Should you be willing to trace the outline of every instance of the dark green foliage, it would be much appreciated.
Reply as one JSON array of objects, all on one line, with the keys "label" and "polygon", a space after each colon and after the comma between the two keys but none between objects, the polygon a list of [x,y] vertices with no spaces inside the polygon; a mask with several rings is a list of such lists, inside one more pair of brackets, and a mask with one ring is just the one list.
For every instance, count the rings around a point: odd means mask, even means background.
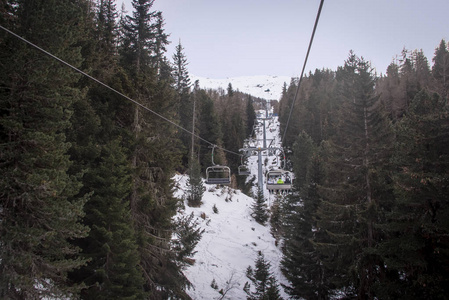
[{"label": "dark green foliage", "polygon": [[134,9],[131,16],[127,15],[122,25],[122,34],[121,57],[122,65],[128,67],[130,72],[136,74],[147,73],[154,67],[158,66],[161,60],[160,53],[164,50],[167,43],[167,35],[163,33],[161,15],[157,12],[151,10],[154,0],[133,0],[132,5]]},{"label": "dark green foliage", "polygon": [[88,288],[82,292],[83,299],[143,299],[143,279],[139,264],[139,256],[133,227],[130,216],[129,203],[125,200],[129,194],[131,185],[130,169],[119,141],[112,141],[104,146],[97,166],[88,173],[86,180],[94,192],[85,207],[86,215],[85,222],[91,229],[89,236],[81,242],[85,257],[91,259],[89,263],[74,274],[74,278],[80,278]]},{"label": "dark green foliage", "polygon": [[270,208],[270,231],[273,236],[276,240],[277,244],[279,240],[283,235],[283,222],[284,214],[282,210],[283,198],[280,194],[275,199],[273,203]]},{"label": "dark green foliage", "polygon": [[[281,270],[290,283],[286,288],[287,293],[294,298],[319,299],[324,299],[329,293],[331,289],[331,285],[325,276],[325,270],[322,260],[326,255],[319,252],[318,243],[322,243],[327,241],[324,232],[317,228],[317,211],[321,201],[318,191],[318,187],[324,182],[323,162],[315,146],[309,144],[310,150],[294,152],[295,156],[308,156],[308,161],[305,166],[306,174],[304,181],[299,194],[295,193],[288,196],[283,208],[284,210],[284,226],[283,230],[285,239],[282,249],[283,253],[283,258],[281,264]],[[303,140],[301,136],[298,138],[297,143]]]},{"label": "dark green foliage", "polygon": [[[448,143],[447,104],[444,80],[447,46],[444,40],[436,50],[432,72],[422,51],[403,51],[401,65],[391,64],[385,77],[375,78],[367,63],[351,53],[345,64],[331,77],[326,77],[326,86],[322,85],[325,72],[316,72],[305,79],[298,100],[297,113],[301,121],[290,123],[292,132],[303,130],[302,138],[293,147],[292,159],[298,191],[284,202],[284,246],[283,271],[291,285],[286,289],[292,297],[327,298],[343,293],[346,297],[390,299],[443,299],[447,293],[448,242],[446,238],[449,225],[447,208],[443,199],[447,193],[447,156]],[[291,101],[285,88],[280,107],[282,124],[285,120],[287,102]],[[292,134],[288,132],[286,145],[293,145]],[[439,92],[431,96],[425,89]],[[315,148],[321,143],[318,157]]]},{"label": "dark green foliage", "polygon": [[[0,299],[35,299],[49,297],[59,298],[77,293],[78,286],[68,286],[66,273],[86,263],[79,255],[79,248],[69,244],[71,240],[84,237],[89,230],[78,221],[83,215],[83,206],[87,198],[75,196],[81,187],[78,176],[71,176],[67,172],[71,165],[67,152],[70,146],[63,131],[71,127],[70,119],[74,104],[85,96],[75,86],[80,77],[11,36],[2,35],[0,55],[1,68],[0,77],[0,163],[1,213],[0,235],[1,239],[0,264]],[[77,66],[81,63],[80,49],[76,46],[80,37],[80,32],[74,29],[84,13],[86,2],[76,1],[76,5],[69,1],[16,1],[8,13],[17,18],[8,24],[12,30]]]},{"label": "dark green foliage", "polygon": [[435,53],[433,60],[434,64],[432,68],[432,74],[436,82],[436,87],[441,97],[447,102],[449,89],[449,46],[443,38],[440,43],[438,47],[436,48]]},{"label": "dark green foliage", "polygon": [[248,266],[246,273],[246,275],[251,281],[254,286],[255,291],[251,291],[251,284],[248,282],[245,283],[244,290],[247,294],[247,300],[281,300],[282,298],[280,295],[279,286],[275,278],[270,270],[271,264],[265,260],[264,255],[259,251],[258,257],[255,263],[255,269],[253,270],[251,266]]},{"label": "dark green foliage", "polygon": [[188,205],[193,207],[197,207],[201,206],[202,197],[204,193],[205,189],[202,178],[201,173],[201,167],[199,163],[196,159],[190,159],[190,175],[187,184],[188,189],[187,194],[187,199]]},{"label": "dark green foliage", "polygon": [[177,238],[172,241],[172,247],[177,256],[176,261],[181,264],[181,267],[185,267],[186,265],[190,264],[187,259],[195,254],[194,248],[200,240],[204,230],[200,228],[198,222],[194,219],[194,215],[192,211],[192,214],[185,216],[180,217],[176,220],[174,232]]},{"label": "dark green foliage", "polygon": [[[328,179],[320,190],[320,194],[323,198],[317,214],[317,227],[327,232],[329,240],[325,243],[321,243],[318,250],[327,256],[322,264],[332,273],[328,275],[332,283],[338,288],[352,285],[358,289],[358,295],[369,297],[373,296],[372,286],[378,280],[383,266],[378,256],[365,252],[361,252],[361,248],[370,249],[376,247],[376,243],[383,237],[376,229],[377,224],[384,222],[382,211],[391,209],[391,189],[385,181],[388,161],[391,154],[392,131],[378,100],[374,95],[374,80],[368,63],[351,54],[343,67],[337,73],[340,97],[343,101],[340,113],[343,117],[338,125],[336,133],[331,141],[326,170]],[[333,255],[328,255],[333,248]]]},{"label": "dark green foliage", "polygon": [[252,211],[253,209],[252,215],[256,221],[262,225],[265,225],[269,217],[267,209],[267,205],[264,197],[263,190],[259,189],[258,188],[257,196],[254,200],[253,206],[252,207]]},{"label": "dark green foliage", "polygon": [[[197,94],[197,91],[191,94],[190,89],[191,84],[187,68],[188,62],[183,51],[184,49],[180,43],[176,46],[176,51],[173,57],[173,66],[174,86],[176,90],[178,99],[178,114],[181,127],[192,130],[194,103],[194,98]],[[183,145],[188,145],[191,139],[191,135],[188,132],[180,131],[180,137]],[[189,151],[184,151],[183,160],[185,165],[188,160]],[[195,111],[198,109],[195,102]]]},{"label": "dark green foliage", "polygon": [[295,177],[295,182],[294,182],[296,189],[301,190],[302,187],[307,184],[307,175],[311,158],[315,151],[316,146],[310,136],[305,132],[301,132],[293,145],[293,155],[291,156],[291,160],[293,165]]},{"label": "dark green foliage", "polygon": [[436,94],[432,96],[422,90],[414,99],[411,104],[407,116],[397,124],[397,139],[395,156],[393,161],[397,171],[394,176],[396,201],[393,210],[387,215],[389,224],[381,228],[388,233],[388,239],[383,241],[379,246],[379,252],[383,257],[388,268],[386,273],[387,279],[378,288],[380,295],[388,294],[395,298],[422,298],[433,299],[444,298],[447,293],[449,256],[449,241],[447,237],[449,229],[448,217],[449,213],[446,198],[448,192],[448,173],[449,155],[448,151],[449,141],[448,131],[449,127],[448,110],[443,100]]},{"label": "dark green foliage", "polygon": [[[214,101],[211,98],[204,90],[195,90],[195,94],[197,105],[199,111],[197,121],[198,134],[203,138],[217,145],[221,144],[222,139],[223,135],[221,128],[222,128]],[[202,146],[199,150],[199,158],[203,171],[206,167],[211,165],[211,150],[207,147]],[[215,163],[217,164],[220,162],[216,159]]]},{"label": "dark green foliage", "polygon": [[251,134],[255,134],[253,132],[253,127],[255,124],[256,119],[256,115],[253,104],[253,100],[251,96],[248,96],[247,104],[246,109],[246,118],[247,116],[246,123],[246,137],[252,138]]}]

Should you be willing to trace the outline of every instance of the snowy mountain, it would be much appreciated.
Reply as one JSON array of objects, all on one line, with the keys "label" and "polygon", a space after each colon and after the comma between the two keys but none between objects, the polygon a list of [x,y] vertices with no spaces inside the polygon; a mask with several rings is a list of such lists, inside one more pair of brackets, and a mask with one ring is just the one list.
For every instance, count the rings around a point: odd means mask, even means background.
[{"label": "snowy mountain", "polygon": [[230,82],[234,90],[238,90],[241,92],[249,94],[255,97],[262,98],[268,100],[280,100],[284,83],[288,85],[290,84],[291,78],[287,76],[272,76],[268,75],[235,77],[223,79],[214,79],[190,75],[191,82],[193,83],[197,80],[199,80],[199,87],[206,89],[216,89],[221,88],[226,90]]},{"label": "snowy mountain", "polygon": [[[205,184],[206,190],[203,196],[201,207],[197,208],[189,207],[185,202],[185,209],[179,213],[189,215],[193,213],[197,221],[205,231],[200,241],[195,249],[194,264],[185,270],[186,277],[191,281],[195,288],[187,292],[194,300],[207,299],[246,299],[246,295],[243,289],[245,283],[250,281],[246,276],[246,270],[248,266],[254,267],[259,250],[271,264],[271,271],[276,278],[278,283],[288,284],[280,270],[280,263],[282,256],[280,247],[276,245],[275,240],[271,234],[269,225],[263,226],[256,222],[251,215],[254,199],[233,188]],[[279,147],[280,143],[279,130],[279,124],[276,116],[271,120],[266,122],[267,128],[266,132],[268,140],[273,140],[274,147]],[[185,198],[187,175],[176,175],[174,179],[176,183],[175,196],[181,199]],[[248,157],[247,165],[252,174],[247,179],[257,175],[257,156]],[[263,193],[269,208],[276,196],[271,194],[265,189]],[[265,169],[277,163],[273,157],[263,157],[269,160],[263,171],[265,175]],[[256,131],[259,142],[263,132],[261,126]],[[281,296],[285,299],[289,298],[280,286]],[[214,279],[219,289],[212,288],[211,284]],[[224,297],[218,292],[221,288],[226,292]],[[256,194],[256,187],[253,187],[253,194]],[[214,206],[219,210],[214,214]]]}]

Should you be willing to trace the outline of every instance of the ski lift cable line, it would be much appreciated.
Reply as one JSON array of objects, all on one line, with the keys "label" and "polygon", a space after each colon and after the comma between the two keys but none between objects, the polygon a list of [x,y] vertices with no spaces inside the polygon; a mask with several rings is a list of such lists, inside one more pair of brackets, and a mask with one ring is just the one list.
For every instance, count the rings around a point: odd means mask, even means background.
[{"label": "ski lift cable line", "polygon": [[281,141],[281,146],[283,143],[285,138],[289,123],[292,113],[294,105],[299,93],[301,82],[303,78],[304,73],[308,58],[311,48],[316,30],[320,16],[324,0],[321,0],[319,8],[317,14],[314,26],[310,40],[308,48],[306,55],[298,84],[292,104],[290,108],[289,116],[288,117],[287,122]]},{"label": "ski lift cable line", "polygon": [[177,124],[173,121],[154,111],[144,105],[122,93],[113,88],[101,81],[79,69],[58,57],[54,55],[10,30],[1,25],[0,24],[0,29],[1,29],[40,51],[50,57],[58,61],[64,65],[85,76],[106,88],[121,96],[153,114],[166,121],[178,128],[188,133],[210,145],[229,153],[240,156],[243,155],[238,153],[224,148],[216,145],[213,143],[197,135],[181,126]]}]

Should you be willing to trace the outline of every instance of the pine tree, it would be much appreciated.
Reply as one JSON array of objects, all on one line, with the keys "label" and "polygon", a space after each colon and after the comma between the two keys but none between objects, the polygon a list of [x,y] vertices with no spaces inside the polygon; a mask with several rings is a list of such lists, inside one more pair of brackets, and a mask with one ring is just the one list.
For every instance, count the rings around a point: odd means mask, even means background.
[{"label": "pine tree", "polygon": [[188,205],[192,207],[197,207],[201,206],[203,196],[205,189],[202,178],[201,173],[201,167],[199,163],[195,158],[191,158],[189,163],[190,167],[189,178],[187,184],[188,187],[187,196]]},{"label": "pine tree", "polygon": [[248,96],[247,104],[246,109],[246,136],[250,138],[252,138],[252,136],[250,136],[253,132],[253,128],[255,124],[256,119],[256,115],[253,104],[253,100],[251,96]]},{"label": "pine tree", "polygon": [[[195,92],[191,95],[190,88],[191,85],[189,75],[187,68],[188,63],[180,41],[176,47],[176,51],[173,57],[173,74],[175,82],[175,87],[179,103],[178,106],[178,113],[180,124],[183,128],[191,129],[194,116],[193,115],[193,99]],[[180,137],[183,145],[188,145],[190,141],[191,135],[184,131],[180,131]],[[184,151],[185,153],[183,157],[184,165],[189,161],[189,151]]]},{"label": "pine tree", "polygon": [[396,171],[393,178],[395,189],[395,199],[393,209],[387,213],[388,224],[381,227],[387,234],[387,238],[379,244],[377,253],[383,257],[386,266],[385,279],[376,287],[379,297],[388,297],[400,299],[412,298],[435,299],[443,297],[448,291],[448,271],[447,267],[449,260],[448,250],[449,246],[447,237],[449,225],[449,209],[445,198],[448,192],[447,176],[449,131],[448,109],[443,99],[436,94],[432,96],[423,90],[413,99],[406,117],[396,124],[397,139],[395,153],[393,161]]},{"label": "pine tree", "polygon": [[282,298],[280,295],[279,286],[274,276],[270,270],[271,264],[265,260],[264,255],[259,250],[258,257],[255,263],[255,269],[253,270],[251,266],[248,266],[246,273],[246,276],[250,279],[254,286],[255,291],[251,291],[251,284],[246,282],[244,289],[248,296],[247,297],[248,300],[262,300],[266,299],[273,300],[281,300]]},{"label": "pine tree", "polygon": [[[294,152],[293,157],[297,162],[299,158],[304,158],[302,165],[305,170],[305,177],[301,185],[300,192],[289,195],[284,205],[284,243],[282,248],[283,254],[281,265],[281,270],[290,283],[286,288],[287,293],[294,298],[319,299],[326,299],[332,288],[326,279],[320,252],[316,244],[327,241],[323,238],[323,234],[317,226],[317,211],[321,201],[318,191],[319,187],[324,181],[324,176],[321,156],[308,135],[300,135],[294,147]],[[295,168],[298,172],[303,173],[298,166],[299,165],[294,163]]]},{"label": "pine tree", "polygon": [[130,191],[131,181],[129,164],[119,141],[112,141],[104,146],[98,166],[89,173],[87,180],[94,189],[94,193],[86,204],[86,224],[90,226],[91,230],[88,237],[82,241],[84,255],[91,259],[87,265],[76,272],[74,277],[83,277],[83,282],[88,288],[82,292],[83,299],[143,299],[143,279],[139,264],[139,255],[133,226],[130,215],[129,202],[125,201]]},{"label": "pine tree", "polygon": [[447,101],[448,97],[449,87],[449,48],[444,38],[440,43],[438,47],[435,51],[435,54],[433,58],[434,65],[432,67],[432,74],[436,82],[437,88],[440,95]]},{"label": "pine tree", "polygon": [[[79,287],[67,284],[67,273],[85,263],[79,254],[79,248],[73,246],[69,241],[86,236],[88,229],[78,221],[83,215],[83,208],[86,198],[75,196],[81,187],[78,176],[69,176],[68,171],[71,164],[67,152],[69,148],[64,131],[70,127],[73,104],[84,96],[75,86],[80,76],[13,37],[4,36],[0,44],[2,68],[0,79],[2,90],[0,97],[0,129],[1,209],[0,237],[1,241],[0,264],[0,298],[12,299],[64,298],[76,295]],[[76,66],[81,64],[79,44],[81,33],[77,29],[85,13],[86,1],[16,1],[11,7],[10,15],[14,17],[14,21],[9,23],[11,30]]]},{"label": "pine tree", "polygon": [[184,53],[184,49],[179,40],[179,44],[176,47],[175,53],[173,56],[174,69],[175,87],[179,95],[184,92],[189,92],[190,87],[191,85],[188,71],[187,66],[188,64],[187,59]]},{"label": "pine tree", "polygon": [[[223,136],[221,128],[221,124],[213,101],[209,95],[205,91],[200,89],[195,94],[198,110],[199,111],[197,121],[198,127],[198,131],[201,137],[211,142],[216,145],[222,144],[222,138]],[[200,147],[199,152],[199,160],[204,172],[205,167],[211,165],[211,152],[209,148],[205,147]],[[214,163],[218,163],[218,159],[217,161]]]},{"label": "pine tree", "polygon": [[175,224],[176,228],[174,232],[176,236],[176,239],[172,240],[172,246],[177,256],[176,261],[181,264],[181,268],[183,268],[187,265],[189,265],[188,258],[192,256],[197,252],[193,251],[200,240],[203,233],[204,233],[204,229],[201,229],[198,222],[194,220],[194,216],[193,212],[189,215],[180,217],[176,220]]},{"label": "pine tree", "polygon": [[[170,248],[170,241],[173,229],[172,218],[176,211],[177,202],[172,193],[172,178],[175,168],[179,166],[181,146],[176,129],[173,125],[158,117],[147,110],[135,105],[134,110],[129,117],[130,130],[133,134],[133,142],[130,146],[131,158],[131,164],[134,170],[133,177],[132,191],[130,197],[130,208],[135,227],[140,256],[140,265],[143,271],[145,280],[145,288],[150,297],[154,299],[185,296],[185,289],[187,282],[174,259],[175,255]],[[154,0],[133,0],[133,17],[127,16],[123,26],[123,38],[120,45],[121,63],[133,81],[133,97],[140,103],[161,115],[172,119],[176,118],[176,92],[173,88],[173,79],[168,72],[169,68],[166,58],[156,61],[160,55],[156,52],[163,49],[165,41],[160,22],[161,18],[157,18],[158,12],[151,11]]]},{"label": "pine tree", "polygon": [[385,221],[382,211],[391,209],[392,193],[386,172],[391,154],[392,132],[378,99],[374,94],[374,80],[369,64],[351,53],[343,68],[337,72],[341,98],[344,102],[340,111],[340,123],[327,151],[326,176],[327,180],[320,189],[320,194],[323,198],[317,212],[317,227],[327,235],[328,242],[316,244],[323,257],[323,265],[328,278],[337,288],[348,287],[348,295],[353,293],[361,297],[374,297],[373,285],[379,281],[384,266],[378,255],[374,255],[371,251],[383,237],[381,231],[375,228]]},{"label": "pine tree", "polygon": [[[293,143],[295,138],[299,132],[294,132],[298,128],[297,123],[299,118],[290,118],[291,122],[290,124],[290,120],[287,128],[287,122],[289,118],[291,108],[296,94],[296,90],[298,85],[298,78],[292,78],[289,86],[285,94],[282,96],[279,107],[279,113],[280,131],[283,137],[283,147],[287,148],[291,147]],[[291,113],[294,115],[298,111],[299,107],[298,103],[295,102],[296,111]],[[301,96],[297,97],[301,99]]]},{"label": "pine tree", "polygon": [[252,215],[256,221],[262,225],[265,225],[269,217],[267,210],[267,205],[263,194],[263,190],[259,188],[257,194],[257,196],[254,200],[253,206],[252,207],[252,211],[253,209]]}]

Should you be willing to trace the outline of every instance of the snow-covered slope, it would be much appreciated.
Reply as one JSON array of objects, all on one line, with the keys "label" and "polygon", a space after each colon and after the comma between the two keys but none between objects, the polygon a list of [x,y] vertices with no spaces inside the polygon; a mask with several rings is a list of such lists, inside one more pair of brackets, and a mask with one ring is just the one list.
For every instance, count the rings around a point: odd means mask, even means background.
[{"label": "snow-covered slope", "polygon": [[[203,196],[202,206],[198,208],[188,207],[186,203],[182,214],[189,214],[193,213],[200,225],[205,231],[200,241],[195,249],[196,253],[193,258],[195,262],[193,266],[188,267],[185,273],[196,289],[187,292],[194,300],[205,299],[247,299],[243,288],[246,282],[250,280],[245,275],[248,265],[253,267],[259,251],[263,253],[266,260],[271,263],[271,270],[279,283],[289,284],[280,272],[281,251],[271,234],[269,225],[263,226],[257,223],[251,216],[254,199],[245,195],[241,191],[232,189],[228,187],[221,187],[205,184],[206,190]],[[275,147],[279,147],[280,143],[279,132],[279,124],[276,116],[266,122],[266,133],[268,141]],[[186,190],[187,175],[177,175],[175,179],[177,188],[175,192],[176,197],[183,198]],[[257,176],[257,156],[250,156],[247,161],[247,165],[252,174],[247,177]],[[256,130],[256,143],[262,143],[263,129],[260,123]],[[275,196],[269,194],[265,188],[264,194],[268,207],[272,204]],[[268,158],[267,165],[264,164],[264,175],[267,167],[276,163],[274,156],[262,158]],[[213,279],[218,284],[218,290],[211,287]],[[226,293],[224,298],[217,292],[222,288]],[[280,286],[283,299],[288,298]],[[214,213],[213,206],[218,209],[218,213]],[[252,192],[256,194],[256,186]]]},{"label": "snow-covered slope", "polygon": [[[274,239],[270,233],[269,225],[263,226],[259,224],[250,216],[253,199],[236,190],[226,187],[217,188],[216,186],[207,185],[207,189],[203,197],[203,205],[199,208],[193,208],[186,206],[184,214],[194,214],[202,227],[205,231],[195,250],[197,251],[193,258],[195,262],[193,266],[188,267],[185,273],[194,286],[195,290],[189,290],[188,294],[195,300],[204,299],[220,299],[221,295],[217,292],[221,289],[227,292],[224,299],[246,299],[246,295],[243,289],[245,282],[249,281],[245,274],[247,267],[254,266],[258,251],[262,251],[266,260],[270,262],[272,266],[271,270],[275,275],[278,281],[285,283],[279,268],[281,257],[280,249],[276,247]],[[186,188],[187,176],[179,175],[175,177],[178,185],[177,196],[182,196]],[[212,288],[211,284],[214,279],[218,286],[217,290]],[[213,212],[213,205],[218,209],[218,213]]]},{"label": "snow-covered slope", "polygon": [[290,84],[291,78],[287,76],[272,76],[268,75],[235,77],[223,79],[214,79],[190,75],[191,82],[193,83],[197,80],[199,80],[199,87],[207,89],[209,88],[214,89],[223,88],[225,92],[230,82],[233,88],[233,89],[250,95],[268,100],[280,100],[284,83],[288,85]]}]

